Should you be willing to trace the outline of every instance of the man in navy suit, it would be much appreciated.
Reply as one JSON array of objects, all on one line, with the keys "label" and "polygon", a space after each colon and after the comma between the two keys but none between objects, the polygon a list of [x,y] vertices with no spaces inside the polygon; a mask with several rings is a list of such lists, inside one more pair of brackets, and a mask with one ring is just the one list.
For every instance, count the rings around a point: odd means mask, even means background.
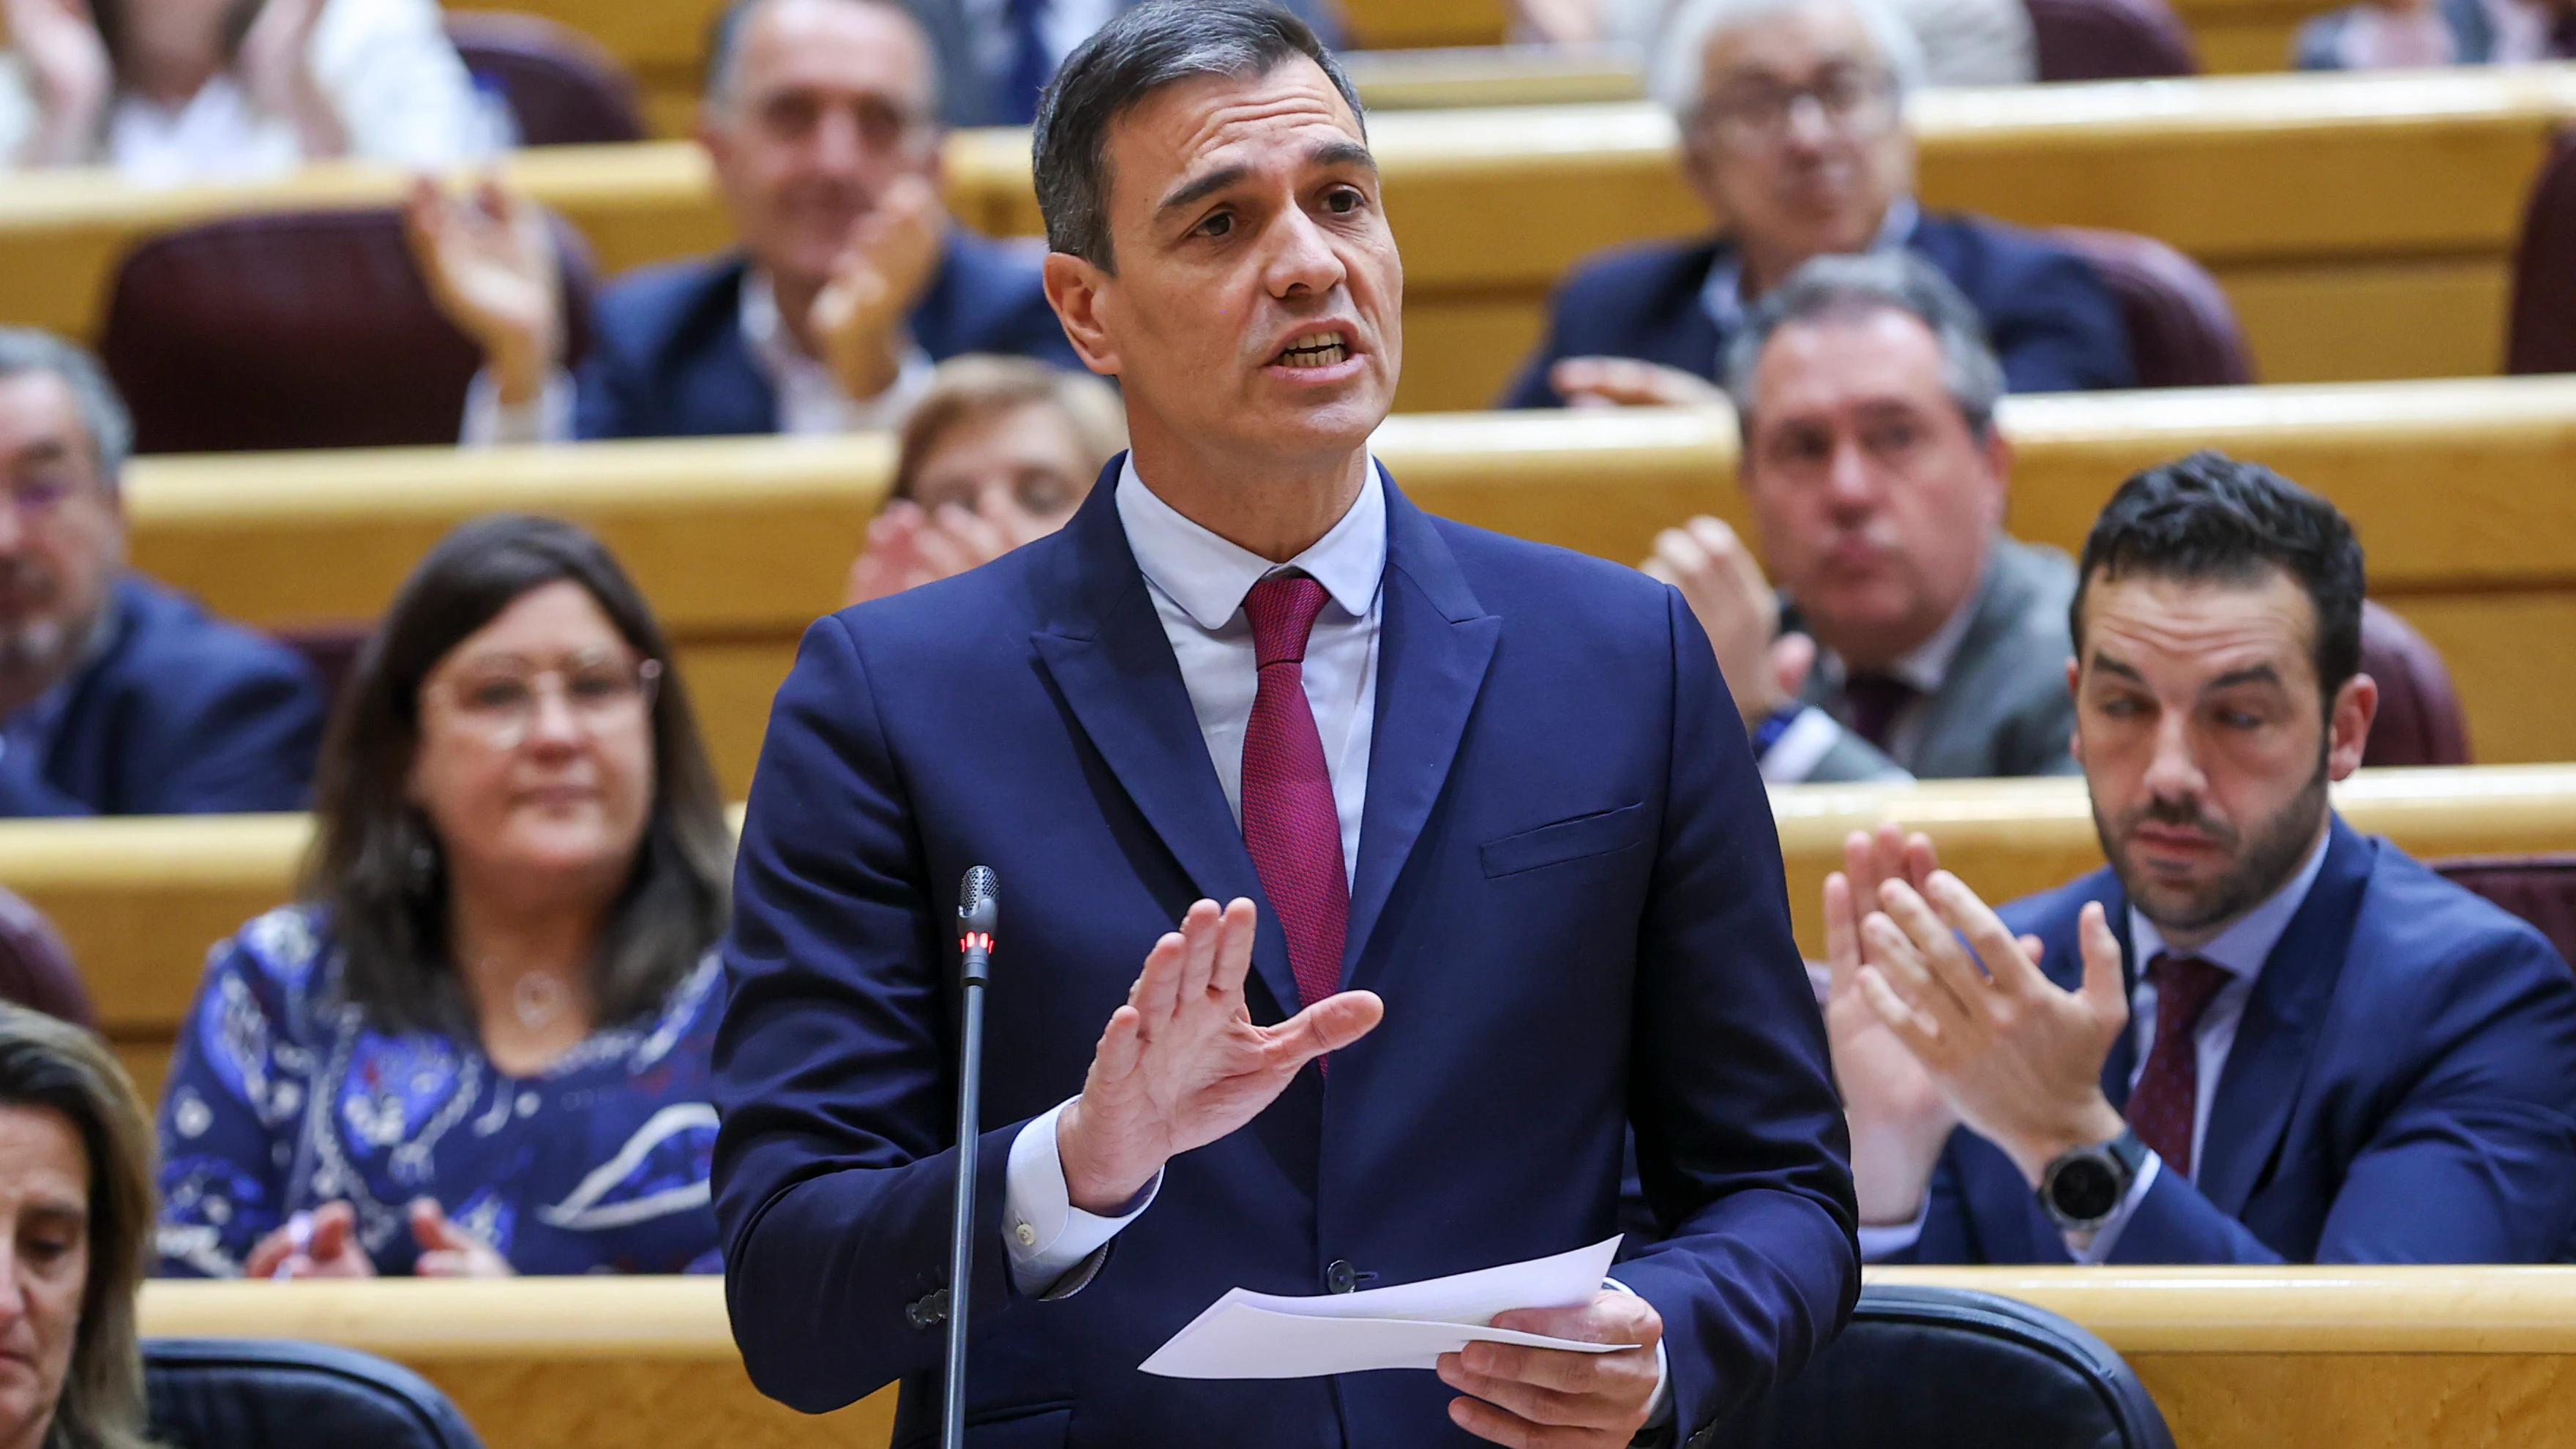
[{"label": "man in navy suit", "polygon": [[2135,375],[2118,301],[2087,261],[2033,234],[1984,219],[1924,212],[1913,198],[1915,150],[1901,113],[1922,72],[1920,50],[1907,26],[1878,0],[1794,0],[1785,6],[1736,0],[1695,0],[1674,14],[1657,57],[1653,85],[1679,121],[1686,176],[1727,230],[1716,238],[1625,247],[1581,264],[1556,290],[1546,336],[1504,396],[1504,407],[1545,407],[1572,403],[1685,404],[1716,400],[1722,356],[1750,304],[1815,255],[1908,248],[1938,267],[1980,311],[2012,392],[2038,392],[2131,387]]},{"label": "man in navy suit", "polygon": [[447,198],[428,182],[418,183],[408,212],[413,249],[445,312],[482,347],[487,365],[468,394],[466,442],[849,431],[896,426],[938,361],[967,352],[1027,355],[1071,368],[1076,361],[1042,293],[1037,246],[982,239],[951,224],[938,199],[937,61],[927,36],[901,0],[738,0],[715,29],[699,132],[740,243],[727,254],[644,269],[612,284],[597,297],[577,377],[563,372],[567,336],[551,230],[532,204],[488,183],[469,198]]},{"label": "man in navy suit", "polygon": [[192,603],[122,569],[126,535],[118,479],[132,433],[126,411],[95,360],[57,337],[26,329],[0,329],[0,817],[293,810],[305,805],[325,712],[318,680],[303,659],[270,641],[208,617]]},{"label": "man in navy suit", "polygon": [[2074,611],[2076,737],[2109,869],[1994,913],[1933,860],[1929,841],[1853,838],[1853,875],[1826,885],[1834,1059],[1849,1104],[1867,1251],[1923,1261],[2010,1263],[2540,1262],[2556,1257],[2576,1224],[2576,978],[2537,931],[2339,820],[2327,788],[2358,766],[2378,696],[2359,668],[2361,549],[2334,507],[2259,467],[2201,453],[2130,479],[2090,534]]},{"label": "man in navy suit", "polygon": [[[1675,591],[1627,569],[1428,518],[1367,455],[1400,364],[1400,267],[1350,85],[1300,21],[1251,0],[1159,0],[1108,24],[1059,73],[1036,131],[1051,297],[1089,366],[1121,379],[1133,442],[1067,528],[987,566],[819,621],[778,699],[745,821],[718,1062],[716,1192],[736,1340],[763,1391],[818,1412],[902,1378],[898,1444],[934,1431],[954,1152],[954,882],[974,863],[997,868],[1004,902],[983,1077],[989,1131],[968,1147],[981,1181],[968,1442],[995,1445],[1419,1446],[1485,1440],[1603,1446],[1685,1437],[1796,1369],[1837,1330],[1858,1287],[1843,1141],[1816,1009],[1791,940],[1769,807],[1705,638]],[[1505,1316],[1505,1325],[1627,1346],[1598,1356],[1478,1343],[1429,1372],[1238,1382],[1149,1378],[1137,1365],[1229,1287],[1302,1295],[1415,1280],[1573,1248],[1612,1234],[1627,1125],[1660,1231],[1589,1302]]]}]

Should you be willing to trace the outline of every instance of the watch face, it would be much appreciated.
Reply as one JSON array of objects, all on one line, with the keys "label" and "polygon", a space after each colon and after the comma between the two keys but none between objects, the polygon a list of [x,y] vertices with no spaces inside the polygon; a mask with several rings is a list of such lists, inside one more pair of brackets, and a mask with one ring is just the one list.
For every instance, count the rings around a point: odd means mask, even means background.
[{"label": "watch face", "polygon": [[2117,1173],[2106,1157],[2088,1155],[2072,1158],[2061,1163],[2049,1181],[2050,1196],[2058,1211],[2068,1219],[2087,1222],[2107,1217],[2117,1205],[2120,1186]]}]

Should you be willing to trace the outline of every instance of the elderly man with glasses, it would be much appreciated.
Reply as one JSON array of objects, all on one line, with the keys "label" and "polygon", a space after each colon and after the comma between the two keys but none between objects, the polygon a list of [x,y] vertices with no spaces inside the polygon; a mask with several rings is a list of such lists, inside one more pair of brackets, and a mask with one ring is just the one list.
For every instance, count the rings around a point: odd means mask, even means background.
[{"label": "elderly man with glasses", "polygon": [[1672,16],[1657,54],[1654,89],[1678,119],[1685,173],[1722,228],[1714,238],[1633,247],[1584,262],[1557,290],[1547,335],[1504,397],[1505,406],[1670,405],[1715,401],[1721,357],[1751,304],[1815,255],[1908,249],[1930,261],[1981,311],[2010,390],[2029,393],[2131,386],[2135,376],[2117,300],[2087,262],[2037,236],[1980,218],[1927,213],[1913,197],[1915,149],[1903,109],[1923,70],[1913,33],[1878,0],[1688,0]]},{"label": "elderly man with glasses", "polygon": [[928,384],[933,363],[964,353],[1019,354],[1072,368],[1075,358],[1040,289],[1038,248],[982,240],[952,227],[939,201],[938,61],[933,44],[902,0],[735,0],[714,30],[698,133],[739,239],[735,250],[631,274],[602,292],[589,323],[587,356],[567,375],[569,324],[562,305],[551,228],[534,206],[490,183],[460,198],[419,182],[409,210],[414,251],[445,312],[483,351],[487,365],[469,395],[463,428],[467,443],[695,435],[840,432],[892,427]]},{"label": "elderly man with glasses", "polygon": [[119,475],[132,437],[127,412],[93,357],[43,331],[0,328],[0,817],[280,811],[303,809],[322,733],[324,704],[320,683],[302,658],[274,643],[205,615],[194,603],[124,568],[127,533]]}]

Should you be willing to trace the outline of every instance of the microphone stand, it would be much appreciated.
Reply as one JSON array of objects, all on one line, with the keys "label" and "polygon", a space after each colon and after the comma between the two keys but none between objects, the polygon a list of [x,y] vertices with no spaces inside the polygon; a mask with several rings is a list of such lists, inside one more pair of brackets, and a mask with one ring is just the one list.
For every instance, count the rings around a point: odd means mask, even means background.
[{"label": "microphone stand", "polygon": [[968,1333],[968,1307],[972,1291],[977,1147],[985,991],[998,918],[997,878],[989,867],[970,868],[961,885],[958,909],[961,956],[961,1039],[959,1071],[956,1180],[953,1210],[941,1440],[943,1449],[962,1449]]}]

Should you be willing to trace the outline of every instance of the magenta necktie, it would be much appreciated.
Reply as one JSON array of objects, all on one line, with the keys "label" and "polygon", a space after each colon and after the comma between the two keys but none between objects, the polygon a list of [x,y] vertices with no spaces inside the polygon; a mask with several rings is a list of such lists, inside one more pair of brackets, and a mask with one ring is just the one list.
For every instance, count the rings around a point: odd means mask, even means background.
[{"label": "magenta necktie", "polygon": [[2157,988],[2156,1026],[2149,1057],[2129,1100],[2126,1117],[2133,1133],[2171,1168],[2189,1179],[2192,1172],[2192,1138],[2198,1092],[2198,1046],[2195,1029],[2215,996],[2232,978],[2228,971],[2207,961],[2159,953],[2149,964],[2149,973]]},{"label": "magenta necktie", "polygon": [[1340,821],[1320,737],[1302,682],[1302,664],[1312,627],[1328,596],[1321,583],[1299,572],[1267,576],[1253,586],[1243,605],[1254,634],[1259,683],[1242,747],[1241,825],[1256,871],[1283,932],[1302,1006],[1337,991],[1350,909]]}]

